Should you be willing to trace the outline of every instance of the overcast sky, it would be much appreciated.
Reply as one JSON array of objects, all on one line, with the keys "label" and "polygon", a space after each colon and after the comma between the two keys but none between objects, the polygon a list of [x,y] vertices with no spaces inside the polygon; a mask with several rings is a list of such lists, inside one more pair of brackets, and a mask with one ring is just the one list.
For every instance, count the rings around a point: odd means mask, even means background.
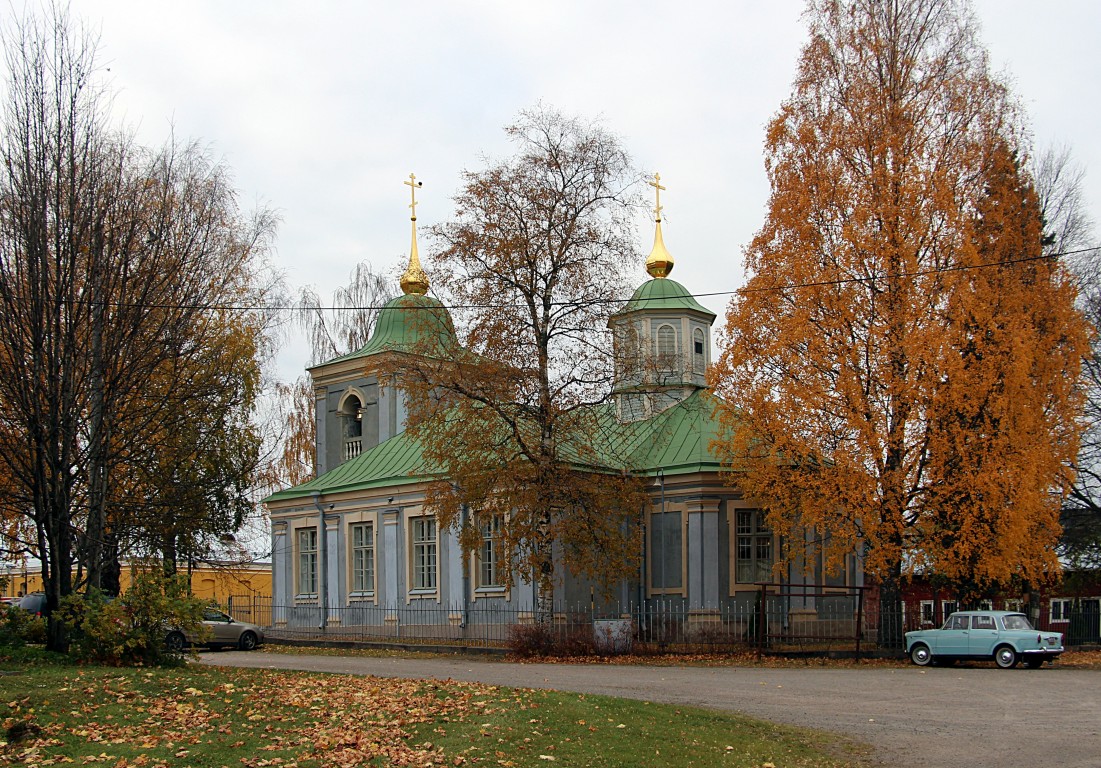
[{"label": "overcast sky", "polygon": [[[423,181],[417,223],[428,226],[448,218],[461,171],[509,152],[501,129],[521,110],[541,101],[568,113],[602,120],[625,144],[643,170],[662,174],[665,242],[676,260],[675,277],[722,317],[730,292],[743,284],[742,250],[763,221],[768,190],[762,159],[764,125],[788,95],[805,34],[801,0],[713,0],[662,4],[645,0],[420,0],[416,2],[284,2],[280,0],[72,0],[72,12],[100,29],[100,62],[109,67],[118,118],[135,127],[145,143],[161,143],[173,128],[178,137],[200,139],[232,167],[245,206],[261,202],[281,212],[275,259],[293,289],[311,283],[327,298],[362,259],[395,276],[408,251],[408,174]],[[1007,74],[1031,119],[1036,147],[1065,142],[1087,171],[1087,194],[1095,220],[1101,203],[1101,3],[1096,0],[976,0],[974,7],[995,70]],[[285,380],[298,375],[308,355],[303,343],[291,340],[280,357],[279,372]],[[652,241],[652,224],[639,219],[639,248],[645,255]],[[646,278],[640,261],[637,282]]]}]

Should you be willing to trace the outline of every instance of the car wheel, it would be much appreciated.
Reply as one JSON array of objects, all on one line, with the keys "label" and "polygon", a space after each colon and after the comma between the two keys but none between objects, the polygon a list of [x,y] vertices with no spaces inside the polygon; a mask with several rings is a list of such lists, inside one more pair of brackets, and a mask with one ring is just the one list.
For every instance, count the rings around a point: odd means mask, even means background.
[{"label": "car wheel", "polygon": [[1028,658],[1024,660],[1024,666],[1029,669],[1037,669],[1041,667],[1044,662],[1044,658]]},{"label": "car wheel", "polygon": [[241,650],[249,651],[255,649],[258,644],[258,639],[255,633],[247,631],[240,636],[238,645]]},{"label": "car wheel", "polygon": [[1010,669],[1016,666],[1018,662],[1018,657],[1016,651],[1011,647],[1007,645],[1002,645],[997,648],[994,653],[994,659],[997,666],[1003,669]]},{"label": "car wheel", "polygon": [[177,631],[172,631],[167,636],[165,640],[165,647],[172,652],[182,652],[186,644],[186,640],[183,634]]},{"label": "car wheel", "polygon": [[918,666],[929,666],[933,661],[933,657],[928,646],[922,643],[918,643],[911,648],[910,657],[912,663]]}]

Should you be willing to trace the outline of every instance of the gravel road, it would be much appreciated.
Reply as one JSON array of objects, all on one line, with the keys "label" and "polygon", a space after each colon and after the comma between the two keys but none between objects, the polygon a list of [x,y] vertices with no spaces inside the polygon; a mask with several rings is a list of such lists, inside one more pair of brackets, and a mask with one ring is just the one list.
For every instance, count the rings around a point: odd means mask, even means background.
[{"label": "gravel road", "polygon": [[825,669],[820,668],[688,667],[503,663],[462,657],[418,659],[269,654],[232,651],[200,654],[203,664],[300,670],[388,677],[449,679],[530,688],[545,688],[698,706],[743,713],[772,721],[835,732],[873,747],[875,760],[887,768],[1004,768],[1008,766],[1058,766],[1062,768],[1101,768],[1101,671],[1064,668],[998,670],[992,667]]}]

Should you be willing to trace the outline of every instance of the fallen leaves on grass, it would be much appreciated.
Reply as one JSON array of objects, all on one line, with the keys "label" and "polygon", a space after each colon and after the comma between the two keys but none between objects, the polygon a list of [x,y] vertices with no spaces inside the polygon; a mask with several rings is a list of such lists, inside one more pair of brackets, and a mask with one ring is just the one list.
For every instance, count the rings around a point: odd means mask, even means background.
[{"label": "fallen leaves on grass", "polygon": [[[164,765],[143,756],[129,760],[113,755],[109,745],[126,744],[167,754],[179,761],[195,754],[203,744],[258,737],[263,745],[239,762],[245,768],[294,765],[286,759],[311,760],[336,768],[373,764],[380,759],[392,766],[460,765],[463,761],[446,760],[440,748],[430,743],[411,744],[414,726],[426,722],[462,720],[475,713],[480,719],[493,711],[483,700],[498,691],[496,687],[476,684],[387,679],[333,675],[324,677],[267,671],[235,683],[201,686],[208,678],[191,679],[183,672],[176,686],[168,679],[162,696],[149,699],[131,692],[126,678],[113,678],[82,688],[89,701],[78,710],[82,723],[69,732],[93,747],[75,763],[107,763],[118,768]],[[54,760],[44,759],[47,746],[61,744],[66,731],[57,723],[40,723],[27,730],[33,735],[0,752],[0,763],[54,765]],[[101,712],[104,702],[124,704],[138,716],[125,723]],[[34,723],[35,717],[16,702],[10,702],[8,723]]]}]

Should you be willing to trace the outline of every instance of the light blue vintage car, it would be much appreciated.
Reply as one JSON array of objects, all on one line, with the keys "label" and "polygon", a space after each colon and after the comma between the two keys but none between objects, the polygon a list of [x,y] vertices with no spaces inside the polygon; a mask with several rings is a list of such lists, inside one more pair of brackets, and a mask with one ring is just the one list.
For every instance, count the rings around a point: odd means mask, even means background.
[{"label": "light blue vintage car", "polygon": [[941,629],[930,629],[905,633],[907,652],[912,662],[920,667],[966,659],[992,659],[1000,668],[1011,669],[1022,660],[1027,668],[1039,668],[1046,660],[1054,660],[1064,651],[1061,633],[1039,631],[1033,628],[1024,614],[1010,611],[964,611],[951,614]]}]

